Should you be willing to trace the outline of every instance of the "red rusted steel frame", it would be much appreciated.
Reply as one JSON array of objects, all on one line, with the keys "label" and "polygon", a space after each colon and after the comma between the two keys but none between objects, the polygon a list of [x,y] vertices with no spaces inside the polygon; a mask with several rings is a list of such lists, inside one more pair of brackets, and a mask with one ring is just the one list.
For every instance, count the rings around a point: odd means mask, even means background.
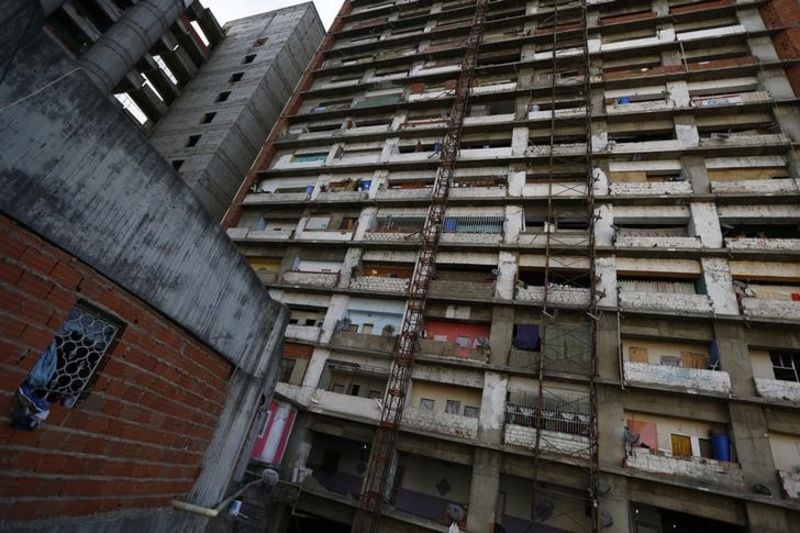
[{"label": "red rusted steel frame", "polygon": [[401,329],[395,345],[394,359],[381,412],[381,421],[373,440],[371,456],[365,477],[359,509],[354,520],[352,531],[356,533],[376,533],[379,527],[387,481],[406,398],[411,371],[419,346],[429,285],[433,275],[436,254],[457,155],[485,17],[487,0],[478,0],[468,39],[449,119],[447,132],[443,142],[440,164],[434,186],[431,203],[421,237],[421,244],[415,269],[409,284],[406,308]]}]

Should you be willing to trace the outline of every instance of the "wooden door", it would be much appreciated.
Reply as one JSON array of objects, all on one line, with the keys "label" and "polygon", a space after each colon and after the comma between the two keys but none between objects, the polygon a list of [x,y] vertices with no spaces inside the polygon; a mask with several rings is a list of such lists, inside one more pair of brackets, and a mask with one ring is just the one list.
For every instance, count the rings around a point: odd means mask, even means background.
[{"label": "wooden door", "polygon": [[683,435],[671,434],[671,444],[673,456],[680,457],[689,457],[692,455],[691,446],[691,438]]},{"label": "wooden door", "polygon": [[629,362],[645,363],[649,363],[648,351],[647,348],[641,347],[633,347],[633,346],[629,348]]},{"label": "wooden door", "polygon": [[707,369],[707,357],[705,354],[689,352],[681,352],[681,362],[683,367],[686,368]]}]

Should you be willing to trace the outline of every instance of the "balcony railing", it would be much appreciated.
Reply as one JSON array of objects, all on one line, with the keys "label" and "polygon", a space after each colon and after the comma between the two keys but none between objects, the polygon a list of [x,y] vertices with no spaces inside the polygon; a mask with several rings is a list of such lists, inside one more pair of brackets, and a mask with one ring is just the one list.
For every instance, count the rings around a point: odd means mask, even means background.
[{"label": "balcony railing", "polygon": [[634,291],[619,291],[619,303],[623,310],[661,311],[674,312],[688,312],[702,314],[713,314],[711,299],[707,295]]},{"label": "balcony railing", "polygon": [[692,390],[725,393],[730,392],[730,378],[727,372],[702,369],[687,368],[626,361],[624,364],[625,380],[629,382],[661,385],[682,388]]},{"label": "balcony railing", "polygon": [[326,288],[330,288],[335,287],[339,279],[339,273],[320,272],[286,271],[283,276],[283,282],[287,284]]},{"label": "balcony railing", "polygon": [[[547,291],[547,299],[548,303],[563,305],[587,306],[590,302],[591,293],[588,288],[551,284]],[[542,286],[528,286],[524,287],[517,287],[515,293],[515,300],[543,303],[545,299],[545,288]]]},{"label": "balcony railing", "polygon": [[384,242],[416,243],[420,241],[420,233],[414,233],[388,232],[380,231],[368,231],[364,234],[363,241]]},{"label": "balcony railing", "polygon": [[760,250],[789,251],[796,252],[800,251],[800,239],[766,238],[727,237],[724,239],[726,248],[734,250]]},{"label": "balcony railing", "polygon": [[688,478],[701,485],[721,486],[739,489],[744,486],[742,470],[738,464],[699,457],[676,457],[669,454],[638,447],[626,452],[625,467],[675,478]]},{"label": "balcony railing", "polygon": [[[590,441],[588,437],[579,434],[543,429],[539,443],[540,450],[547,453],[566,457],[588,459],[590,452]],[[525,425],[509,422],[520,415],[507,413],[504,431],[504,443],[530,449],[535,446],[537,430],[531,425]]]},{"label": "balcony railing", "polygon": [[761,397],[775,400],[788,401],[793,403],[800,404],[800,382],[763,378],[754,378],[757,392]]},{"label": "balcony railing", "polygon": [[438,433],[446,434],[469,439],[476,439],[478,431],[478,418],[466,417],[466,416],[428,410],[411,407],[406,407],[402,419],[402,424],[406,426],[433,432]]},{"label": "balcony railing", "polygon": [[418,200],[429,199],[432,194],[432,189],[426,188],[421,188],[417,189],[389,189],[379,190],[376,195],[376,200]]},{"label": "balcony railing", "polygon": [[640,182],[618,182],[610,184],[610,194],[613,196],[650,196],[673,195],[687,195],[692,193],[691,183],[684,181],[674,181],[670,182],[654,182],[650,183]]},{"label": "balcony railing", "polygon": [[800,301],[766,299],[756,298],[743,298],[741,302],[743,311],[745,315],[750,317],[769,318],[800,320]]}]

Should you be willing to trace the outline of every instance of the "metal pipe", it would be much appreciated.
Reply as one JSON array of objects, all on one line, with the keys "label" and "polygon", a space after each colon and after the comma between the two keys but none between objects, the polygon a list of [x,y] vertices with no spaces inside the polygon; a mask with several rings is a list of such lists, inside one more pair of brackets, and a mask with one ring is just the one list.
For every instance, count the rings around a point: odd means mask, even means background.
[{"label": "metal pipe", "polygon": [[233,494],[223,500],[216,506],[212,508],[197,505],[179,500],[174,500],[171,502],[173,507],[177,509],[197,514],[211,518],[215,518],[235,499],[241,495],[254,485],[262,483],[264,479],[257,479],[246,484]]}]

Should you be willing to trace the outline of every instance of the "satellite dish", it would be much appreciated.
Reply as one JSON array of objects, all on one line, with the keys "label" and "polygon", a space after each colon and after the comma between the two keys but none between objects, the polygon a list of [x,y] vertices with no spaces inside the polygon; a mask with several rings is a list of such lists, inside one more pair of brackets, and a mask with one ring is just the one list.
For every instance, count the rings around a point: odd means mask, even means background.
[{"label": "satellite dish", "polygon": [[614,523],[613,517],[606,511],[601,511],[599,516],[599,520],[601,529],[606,529],[612,526]]},{"label": "satellite dish", "polygon": [[540,498],[536,504],[534,511],[534,520],[537,521],[542,522],[546,521],[552,517],[555,506],[554,502],[548,498]]},{"label": "satellite dish", "polygon": [[640,434],[631,432],[626,426],[624,433],[624,439],[625,443],[632,444],[639,442]]}]

